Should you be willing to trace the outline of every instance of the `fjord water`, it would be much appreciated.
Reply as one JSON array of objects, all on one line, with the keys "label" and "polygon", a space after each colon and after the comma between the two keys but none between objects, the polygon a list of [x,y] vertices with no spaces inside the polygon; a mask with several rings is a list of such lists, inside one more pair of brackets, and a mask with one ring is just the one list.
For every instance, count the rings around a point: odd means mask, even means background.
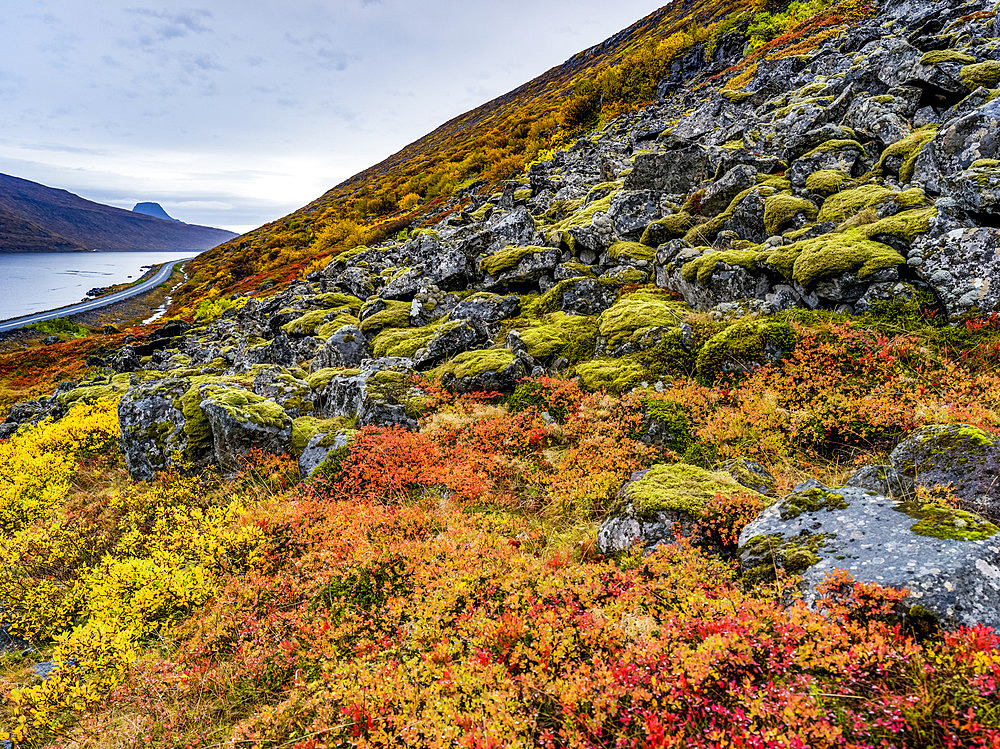
[{"label": "fjord water", "polygon": [[54,309],[84,300],[88,290],[137,280],[146,272],[144,267],[195,256],[199,251],[81,252],[45,253],[0,253],[0,320]]}]

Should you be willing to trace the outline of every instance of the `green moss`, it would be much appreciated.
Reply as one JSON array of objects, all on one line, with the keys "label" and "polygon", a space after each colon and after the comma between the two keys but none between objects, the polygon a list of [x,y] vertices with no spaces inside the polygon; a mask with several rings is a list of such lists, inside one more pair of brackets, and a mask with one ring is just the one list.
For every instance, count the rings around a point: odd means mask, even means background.
[{"label": "green moss", "polygon": [[725,250],[723,251],[707,251],[684,265],[681,270],[683,279],[691,283],[696,280],[705,285],[709,280],[720,262],[732,266],[750,269],[756,268],[759,251],[755,250]]},{"label": "green moss", "polygon": [[104,398],[111,398],[123,392],[128,386],[127,381],[124,387],[116,387],[115,384],[93,385],[85,385],[59,394],[56,399],[58,404],[61,408],[68,408],[74,404],[80,402],[89,402],[98,400]]},{"label": "green moss", "polygon": [[420,328],[390,328],[382,331],[371,342],[373,356],[377,358],[390,357],[411,357],[421,348],[425,346],[442,327],[441,323],[434,323]]},{"label": "green moss", "polygon": [[816,487],[805,491],[791,494],[784,499],[780,511],[780,517],[784,522],[795,518],[805,512],[814,513],[822,511],[829,512],[846,509],[849,505],[842,495]]},{"label": "green moss", "polygon": [[686,409],[679,403],[647,398],[644,404],[643,411],[645,415],[644,428],[654,423],[660,426],[670,437],[662,443],[663,447],[673,450],[677,453],[682,453],[690,445],[694,438],[691,422],[688,417]]},{"label": "green moss", "polygon": [[282,326],[282,330],[287,334],[291,335],[294,334],[308,336],[313,335],[317,327],[323,324],[324,318],[330,311],[323,309],[308,312]]},{"label": "green moss", "polygon": [[854,182],[846,172],[838,169],[826,169],[819,170],[809,175],[806,180],[806,189],[812,192],[827,195],[841,191],[849,188]]},{"label": "green moss", "polygon": [[642,292],[636,292],[623,296],[613,305],[599,316],[599,334],[605,341],[607,347],[612,350],[629,341],[636,342],[643,334],[656,327],[678,327],[681,321],[681,315],[688,310],[683,303],[671,301],[664,296]]},{"label": "green moss", "polygon": [[916,160],[923,149],[934,137],[937,131],[936,126],[929,126],[915,131],[908,136],[887,147],[883,152],[875,168],[875,174],[884,174],[886,159],[893,157],[901,157],[902,161],[898,175],[901,183],[906,183],[911,180],[915,169]]},{"label": "green moss", "polygon": [[279,429],[291,426],[291,420],[280,405],[250,391],[239,388],[216,385],[208,385],[200,389],[203,400],[209,400],[216,405],[221,407],[234,418],[240,421],[252,423],[261,427]]},{"label": "green moss", "polygon": [[933,50],[926,53],[921,57],[920,62],[921,65],[929,66],[944,63],[959,63],[965,65],[975,62],[975,58],[965,53],[952,49],[944,50]]},{"label": "green moss", "polygon": [[321,433],[329,435],[330,444],[324,444],[325,440],[320,442],[320,446],[330,446],[337,432],[344,427],[344,419],[320,419],[309,416],[302,416],[292,421],[292,432],[291,445],[292,453],[297,456],[301,455],[310,442],[316,435]]},{"label": "green moss", "polygon": [[787,354],[793,350],[798,341],[798,337],[793,327],[788,322],[760,320],[748,320],[735,323],[713,336],[706,342],[697,355],[696,363],[698,374],[703,378],[712,379],[735,363],[740,368],[746,364],[755,361],[765,362],[767,358],[766,350],[773,349]]},{"label": "green moss", "polygon": [[971,91],[981,87],[988,89],[995,88],[1000,81],[1000,61],[990,60],[978,63],[966,65],[961,69],[960,76],[962,83]]},{"label": "green moss", "polygon": [[520,335],[530,355],[535,358],[542,359],[563,356],[574,363],[593,355],[598,334],[598,319],[594,316],[569,315],[560,311],[545,315],[537,325],[520,330]]},{"label": "green moss", "polygon": [[331,292],[332,293],[323,293],[315,296],[312,301],[330,308],[347,308],[356,313],[360,311],[363,303],[361,299],[351,295]]},{"label": "green moss", "polygon": [[970,164],[970,169],[977,169],[981,168],[994,169],[1000,167],[1000,159],[984,158],[983,159],[979,159]]},{"label": "green moss", "polygon": [[578,363],[574,371],[579,378],[582,387],[587,390],[595,391],[603,389],[616,393],[627,392],[645,381],[649,381],[649,376],[645,367],[634,356],[610,359],[600,358]]},{"label": "green moss", "polygon": [[893,104],[895,101],[895,97],[890,94],[876,96],[871,98],[871,101],[882,104]]},{"label": "green moss", "polygon": [[548,247],[532,246],[517,247],[513,246],[508,246],[494,254],[483,258],[480,262],[480,266],[483,271],[491,276],[496,277],[508,270],[514,269],[524,258],[552,250]]},{"label": "green moss", "polygon": [[531,199],[533,193],[530,187],[524,188],[518,190],[514,193],[513,197],[515,201],[527,201]]},{"label": "green moss", "polygon": [[866,151],[858,141],[850,139],[834,139],[825,142],[808,152],[804,158],[808,158],[815,155],[850,149],[860,151],[863,155]]},{"label": "green moss", "polygon": [[608,251],[608,258],[615,260],[636,260],[645,261],[651,263],[655,259],[656,251],[655,249],[641,243],[622,241],[612,243]]},{"label": "green moss", "polygon": [[845,232],[829,234],[777,248],[763,250],[757,260],[806,288],[825,278],[847,272],[855,272],[863,279],[877,271],[902,265],[906,261],[900,254],[888,246],[866,239],[857,229]]},{"label": "green moss", "polygon": [[568,262],[562,264],[562,268],[567,271],[576,274],[576,278],[586,277],[591,278],[597,277],[592,267],[592,266],[577,262]]},{"label": "green moss", "polygon": [[645,245],[653,245],[655,241],[652,237],[656,234],[661,236],[676,237],[682,236],[691,229],[693,222],[691,215],[682,211],[658,219],[647,226],[642,235],[640,242]]},{"label": "green moss", "polygon": [[366,392],[368,397],[378,401],[395,404],[404,403],[413,392],[413,377],[410,373],[387,370],[380,370],[371,375],[366,382]]},{"label": "green moss", "polygon": [[930,221],[937,213],[937,208],[931,207],[906,211],[879,220],[873,223],[858,227],[856,231],[866,238],[871,238],[881,235],[888,235],[898,237],[910,242],[914,241],[917,237],[929,231]]},{"label": "green moss", "polygon": [[477,221],[482,221],[486,215],[494,206],[492,202],[487,202],[474,211],[470,214],[471,218]]},{"label": "green moss", "polygon": [[350,453],[350,444],[341,447],[330,451],[324,461],[313,470],[309,477],[303,478],[316,479],[322,479],[328,481],[334,481],[340,476],[340,464]]},{"label": "green moss", "polygon": [[873,184],[869,184],[839,192],[828,197],[824,202],[818,216],[819,222],[841,222],[852,217],[867,208],[876,206],[892,198],[896,193],[890,189]]},{"label": "green moss", "polygon": [[819,552],[835,534],[815,534],[795,537],[788,539],[779,534],[753,536],[740,549],[742,579],[748,584],[753,585],[772,582],[776,579],[778,572],[788,575],[800,574],[821,560]]},{"label": "green moss", "polygon": [[343,327],[348,325],[357,327],[359,325],[359,321],[357,317],[347,312],[335,316],[330,320],[317,327],[313,334],[321,339],[326,340]]},{"label": "green moss", "polygon": [[912,507],[907,510],[907,514],[920,519],[909,529],[916,534],[941,539],[968,541],[981,540],[992,537],[998,533],[998,527],[975,514],[955,508],[929,503],[916,508]]},{"label": "green moss", "polygon": [[731,102],[736,103],[740,103],[746,100],[753,95],[749,92],[738,90],[725,89],[720,92],[722,97]]},{"label": "green moss", "polygon": [[459,379],[472,378],[491,372],[502,372],[514,363],[516,356],[511,352],[505,349],[489,349],[487,350],[467,351],[460,354],[450,361],[440,366],[432,371],[432,376],[438,379],[449,373]]},{"label": "green moss", "polygon": [[362,254],[370,251],[370,248],[364,245],[357,245],[359,246],[345,250],[334,257],[333,262],[340,262],[345,263]]},{"label": "green moss", "polygon": [[780,233],[781,228],[800,214],[804,214],[810,222],[817,218],[817,208],[811,201],[795,197],[791,194],[779,193],[766,198],[765,203],[764,219],[765,229],[770,236],[774,236]]},{"label": "green moss", "polygon": [[599,212],[606,213],[610,208],[611,203],[618,190],[614,190],[602,198],[588,203],[581,209],[577,211],[564,220],[545,228],[545,235],[552,241],[561,241],[568,245],[570,249],[574,249],[572,240],[566,233],[570,228],[590,226],[594,215]]},{"label": "green moss", "polygon": [[707,506],[717,495],[756,494],[735,481],[728,473],[709,471],[692,465],[680,464],[654,466],[642,479],[629,485],[626,492],[638,515],[642,517],[654,517],[660,511],[683,512],[697,519],[702,516]]},{"label": "green moss", "polygon": [[410,313],[411,303],[399,301],[388,301],[385,309],[366,318],[360,322],[359,328],[368,340],[372,340],[382,331],[389,328],[406,328],[410,326]]},{"label": "green moss", "polygon": [[788,178],[781,176],[758,173],[756,176],[756,184],[759,185],[769,187],[778,192],[791,190],[791,183]]}]

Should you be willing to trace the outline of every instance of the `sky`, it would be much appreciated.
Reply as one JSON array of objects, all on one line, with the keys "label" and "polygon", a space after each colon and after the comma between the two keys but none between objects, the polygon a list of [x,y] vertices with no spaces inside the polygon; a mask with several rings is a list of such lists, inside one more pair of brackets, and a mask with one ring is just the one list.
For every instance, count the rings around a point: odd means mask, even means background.
[{"label": "sky", "polygon": [[206,0],[191,6],[127,0],[32,0],[5,7],[2,22],[4,42],[0,50],[0,172],[68,190],[91,200],[129,209],[139,201],[156,201],[177,219],[243,232],[292,212],[348,177],[384,159],[446,121],[520,85],[656,10],[664,0],[526,0],[443,2],[427,0]]}]

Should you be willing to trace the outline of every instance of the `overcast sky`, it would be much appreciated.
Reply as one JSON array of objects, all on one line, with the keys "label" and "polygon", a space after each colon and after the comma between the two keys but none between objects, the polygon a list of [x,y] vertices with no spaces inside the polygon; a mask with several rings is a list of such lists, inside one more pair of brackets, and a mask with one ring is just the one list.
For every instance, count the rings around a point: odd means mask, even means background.
[{"label": "overcast sky", "polygon": [[293,211],[349,176],[385,158],[447,120],[517,86],[645,16],[663,3],[657,0],[527,0],[443,2],[405,0],[206,0],[193,6],[125,0],[32,0],[8,4],[0,21],[0,172],[72,191],[88,199],[130,209],[137,201],[156,201],[179,220],[244,231]]}]

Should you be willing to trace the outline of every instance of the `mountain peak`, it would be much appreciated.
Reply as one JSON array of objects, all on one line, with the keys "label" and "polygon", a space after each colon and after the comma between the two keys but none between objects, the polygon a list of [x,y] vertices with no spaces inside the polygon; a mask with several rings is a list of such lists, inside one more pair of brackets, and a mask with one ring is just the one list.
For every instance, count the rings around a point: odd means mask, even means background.
[{"label": "mountain peak", "polygon": [[156,202],[139,202],[133,207],[132,212],[150,216],[171,221],[179,221],[167,214],[160,204]]}]

